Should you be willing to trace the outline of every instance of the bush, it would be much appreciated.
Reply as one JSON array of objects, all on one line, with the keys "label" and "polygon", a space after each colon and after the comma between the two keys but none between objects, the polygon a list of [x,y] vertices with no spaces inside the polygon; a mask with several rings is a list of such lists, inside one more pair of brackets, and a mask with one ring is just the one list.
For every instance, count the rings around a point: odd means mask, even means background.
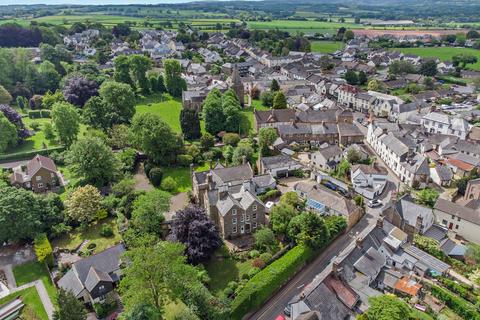
[{"label": "bush", "polygon": [[102,225],[101,230],[100,232],[101,236],[105,237],[109,237],[113,236],[113,230],[111,226],[105,223],[103,224]]},{"label": "bush", "polygon": [[32,110],[34,111],[29,111],[28,114],[29,118],[34,119],[42,118],[41,117],[41,111],[39,110]]},{"label": "bush", "polygon": [[249,279],[253,278],[253,277],[261,271],[260,268],[256,267],[252,267],[247,273]]},{"label": "bush", "polygon": [[267,252],[260,254],[260,258],[265,264],[265,265],[269,263],[272,259],[273,257],[271,253]]},{"label": "bush", "polygon": [[347,222],[345,218],[340,216],[328,216],[326,217],[325,218],[325,223],[330,234],[330,239],[334,239],[335,238],[347,228]]},{"label": "bush", "polygon": [[480,313],[478,313],[475,307],[471,304],[465,300],[453,294],[447,290],[437,286],[432,285],[431,290],[432,295],[443,301],[447,306],[460,316],[465,319],[478,320],[480,319]]},{"label": "bush", "polygon": [[281,196],[281,191],[274,189],[275,190],[270,190],[265,193],[258,196],[259,198],[262,202],[266,202],[274,199],[280,196]]},{"label": "bush", "polygon": [[96,243],[92,243],[94,242],[90,243],[89,243],[87,247],[87,249],[92,250],[96,248],[97,247]]},{"label": "bush", "polygon": [[234,133],[227,133],[223,136],[222,140],[225,145],[229,145],[233,147],[234,147],[238,144],[240,140],[240,136],[238,134]]},{"label": "bush", "polygon": [[53,251],[50,243],[45,233],[42,233],[37,236],[34,240],[34,250],[38,260],[41,263],[46,263],[49,267],[53,267],[54,263]]},{"label": "bush", "polygon": [[251,250],[249,253],[250,258],[256,258],[260,256],[260,252],[257,250]]},{"label": "bush", "polygon": [[150,169],[148,176],[150,180],[150,181],[155,187],[159,187],[162,181],[163,175],[163,170],[159,167],[155,167]]},{"label": "bush", "polygon": [[42,118],[51,118],[51,111],[49,110],[42,110],[40,111],[41,117]]},{"label": "bush", "polygon": [[161,185],[161,189],[168,192],[173,193],[177,190],[177,184],[175,180],[171,177],[167,177],[162,181]]},{"label": "bush", "polygon": [[106,209],[102,209],[98,211],[96,215],[96,220],[102,220],[108,217],[108,213]]},{"label": "bush", "polygon": [[316,251],[304,245],[297,245],[290,250],[283,256],[253,276],[238,293],[232,303],[232,311],[231,318],[239,320],[248,312],[262,305],[276,290],[293,276],[298,270],[315,256]]},{"label": "bush", "polygon": [[461,297],[473,303],[476,303],[476,299],[473,288],[467,285],[463,284],[456,283],[456,282],[450,279],[443,277],[439,279],[442,284],[451,291],[457,294]]},{"label": "bush", "polygon": [[177,156],[177,160],[178,164],[183,167],[187,167],[194,162],[193,161],[193,157],[189,155],[185,154]]},{"label": "bush", "polygon": [[29,160],[33,158],[34,156],[38,154],[42,155],[49,156],[50,153],[55,152],[60,152],[65,150],[65,147],[61,146],[62,147],[56,147],[47,149],[22,152],[0,155],[0,160],[3,161],[25,160]]},{"label": "bush", "polygon": [[265,267],[266,263],[260,258],[255,258],[252,262],[252,264],[251,262],[252,267],[262,269]]},{"label": "bush", "polygon": [[35,131],[38,131],[40,128],[40,123],[37,121],[32,121],[30,124],[30,128]]}]

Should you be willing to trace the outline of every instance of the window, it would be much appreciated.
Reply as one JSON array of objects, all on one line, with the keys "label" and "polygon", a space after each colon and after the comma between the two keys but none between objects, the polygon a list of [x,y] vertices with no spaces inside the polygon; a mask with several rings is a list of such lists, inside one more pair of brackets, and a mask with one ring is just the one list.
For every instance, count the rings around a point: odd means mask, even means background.
[{"label": "window", "polygon": [[51,172],[50,175],[53,179],[55,177],[55,173]]},{"label": "window", "polygon": [[257,224],[255,221],[253,224],[253,229],[256,229],[257,228]]},{"label": "window", "polygon": [[457,221],[460,222],[461,220],[461,218],[459,217],[457,217]]},{"label": "window", "polygon": [[41,181],[42,180],[42,176],[36,176],[36,181]]},{"label": "window", "polygon": [[236,209],[232,209],[232,215],[236,215],[237,214],[237,210]]},{"label": "window", "polygon": [[43,183],[38,183],[37,186],[39,188],[43,188],[44,187]]},{"label": "window", "polygon": [[455,227],[455,229],[458,229],[459,227],[458,223]]},{"label": "window", "polygon": [[245,215],[242,215],[241,218],[241,220],[239,221],[244,222],[245,220]]},{"label": "window", "polygon": [[257,209],[257,205],[253,205],[252,208],[253,211],[256,211]]},{"label": "window", "polygon": [[105,289],[104,285],[100,285],[98,289],[100,290],[98,291],[103,291]]},{"label": "window", "polygon": [[252,214],[252,218],[254,221],[257,217],[257,214],[255,213]]},{"label": "window", "polygon": [[237,224],[237,218],[232,218],[232,224]]},{"label": "window", "polygon": [[455,216],[453,215],[451,217],[453,221],[455,218]]},{"label": "window", "polygon": [[246,215],[246,221],[250,221],[250,215]]},{"label": "window", "polygon": [[237,233],[237,228],[238,227],[234,226],[232,228],[232,233],[235,233],[233,234]]}]

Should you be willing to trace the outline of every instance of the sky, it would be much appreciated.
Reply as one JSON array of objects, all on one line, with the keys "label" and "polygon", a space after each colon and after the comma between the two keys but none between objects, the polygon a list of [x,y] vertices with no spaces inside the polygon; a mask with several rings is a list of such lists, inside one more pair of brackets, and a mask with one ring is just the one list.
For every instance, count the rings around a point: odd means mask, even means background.
[{"label": "sky", "polygon": [[50,5],[57,4],[71,4],[90,5],[94,5],[117,4],[119,5],[124,4],[147,4],[170,3],[180,3],[191,2],[194,0],[0,0],[0,5],[18,5],[41,4],[46,4]]}]

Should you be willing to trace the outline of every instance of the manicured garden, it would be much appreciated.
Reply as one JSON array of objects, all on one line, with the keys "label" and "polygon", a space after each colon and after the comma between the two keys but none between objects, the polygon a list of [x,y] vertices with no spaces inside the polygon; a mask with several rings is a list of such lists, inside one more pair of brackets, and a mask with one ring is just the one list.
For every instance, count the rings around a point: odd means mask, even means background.
[{"label": "manicured garden", "polygon": [[13,270],[17,286],[20,286],[32,282],[36,280],[41,280],[45,286],[52,303],[56,303],[56,288],[52,282],[47,269],[45,265],[35,261],[33,261],[15,267]]},{"label": "manicured garden", "polygon": [[35,287],[30,287],[0,299],[0,305],[7,303],[14,300],[18,297],[21,297],[25,307],[22,312],[22,316],[26,319],[33,319],[48,320],[48,317]]},{"label": "manicured garden", "polygon": [[[115,218],[107,218],[103,220],[92,223],[89,227],[84,229],[78,228],[56,239],[52,240],[52,247],[58,247],[62,249],[74,250],[80,246],[83,241],[88,241],[88,244],[94,243],[96,245],[94,249],[95,252],[99,252],[120,242],[121,238]],[[110,226],[113,232],[113,235],[109,237],[102,236],[102,225],[105,224]]]}]

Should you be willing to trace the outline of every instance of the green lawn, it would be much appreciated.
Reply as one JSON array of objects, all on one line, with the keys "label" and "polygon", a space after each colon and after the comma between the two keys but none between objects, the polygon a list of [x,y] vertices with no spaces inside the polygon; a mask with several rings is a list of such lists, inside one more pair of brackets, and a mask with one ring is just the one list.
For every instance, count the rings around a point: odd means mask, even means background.
[{"label": "green lawn", "polygon": [[476,49],[468,48],[439,47],[419,47],[417,48],[398,48],[394,49],[402,52],[405,54],[414,54],[423,57],[428,57],[437,58],[443,61],[451,61],[453,56],[464,53],[472,54],[478,57],[479,61],[472,65],[467,65],[467,68],[476,70],[480,70],[480,50]]},{"label": "green lawn", "polygon": [[243,262],[234,259],[230,257],[214,257],[204,264],[207,271],[211,279],[209,286],[213,294],[218,295],[226,288],[229,282],[234,281],[238,281],[242,275],[247,273],[251,268],[251,260],[247,260]]},{"label": "green lawn", "polygon": [[337,31],[340,27],[344,27],[348,29],[357,28],[363,28],[363,25],[349,22],[342,23],[336,22],[317,21],[311,20],[306,21],[284,20],[275,20],[271,21],[251,21],[247,22],[248,28],[253,29],[261,29],[265,30],[272,29],[278,29],[288,31],[292,33],[300,32],[309,33],[332,33]]},{"label": "green lawn", "polygon": [[180,113],[182,109],[182,105],[180,100],[175,100],[170,97],[166,95],[161,95],[157,94],[141,99],[136,106],[136,111],[139,113],[144,113],[148,112],[159,115],[162,119],[168,123],[175,132],[181,133],[180,119]]},{"label": "green lawn", "polygon": [[[85,240],[89,240],[89,243],[95,243],[96,245],[95,252],[99,252],[104,250],[120,242],[121,240],[121,236],[119,233],[115,218],[111,217],[98,222],[92,224],[84,230],[78,228],[59,238],[52,240],[52,247],[57,247],[65,249],[72,250],[76,248]],[[102,223],[106,223],[111,226],[114,234],[107,238],[100,235]]]},{"label": "green lawn", "polygon": [[327,53],[332,53],[343,48],[344,47],[344,43],[340,41],[315,41],[311,42],[311,48],[312,52]]},{"label": "green lawn", "polygon": [[45,265],[35,261],[27,263],[15,267],[13,270],[17,286],[21,286],[22,285],[39,279],[43,282],[45,286],[52,303],[56,304],[56,288],[52,282]]},{"label": "green lawn", "polygon": [[[35,319],[48,320],[48,317],[35,287],[32,287],[25,289],[0,299],[0,305],[4,304],[13,300],[20,296],[24,304],[32,310],[36,317]],[[32,319],[26,316],[22,319]],[[26,308],[24,308],[23,313],[25,314]]]}]

